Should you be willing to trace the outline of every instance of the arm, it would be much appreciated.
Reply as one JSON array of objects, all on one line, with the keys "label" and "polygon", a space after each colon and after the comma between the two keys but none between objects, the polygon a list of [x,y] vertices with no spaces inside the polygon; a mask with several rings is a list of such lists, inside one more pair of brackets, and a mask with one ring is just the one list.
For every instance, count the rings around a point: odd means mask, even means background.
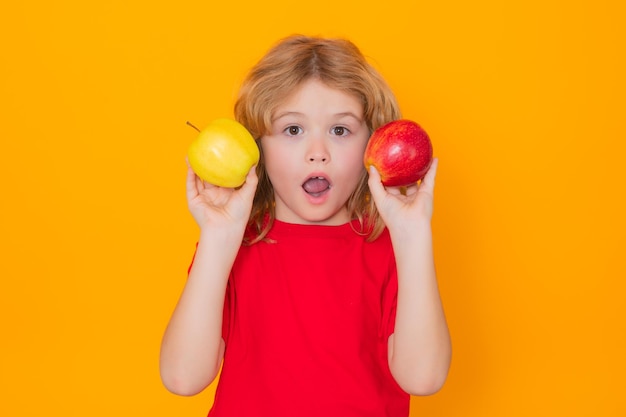
[{"label": "arm", "polygon": [[398,294],[395,330],[389,339],[389,364],[391,372],[398,383],[406,392],[415,395],[428,395],[436,392],[443,386],[449,369],[451,357],[451,342],[438,288],[433,255],[431,224],[434,182],[437,165],[436,159],[427,175],[419,186],[412,186],[407,189],[405,194],[394,188],[385,189],[380,182],[380,177],[374,168],[370,174],[370,188],[378,209],[390,233],[396,259],[398,275]]},{"label": "arm", "polygon": [[200,236],[195,258],[185,286],[173,313],[162,340],[160,356],[160,370],[163,383],[171,392],[182,395],[193,395],[199,393],[213,381],[219,370],[224,352],[224,342],[222,338],[222,318],[226,285],[231,268],[240,246],[250,212],[257,181],[254,166],[250,171],[244,185],[238,190],[216,187],[202,182],[188,167],[187,184],[187,197],[189,208],[200,229]]}]

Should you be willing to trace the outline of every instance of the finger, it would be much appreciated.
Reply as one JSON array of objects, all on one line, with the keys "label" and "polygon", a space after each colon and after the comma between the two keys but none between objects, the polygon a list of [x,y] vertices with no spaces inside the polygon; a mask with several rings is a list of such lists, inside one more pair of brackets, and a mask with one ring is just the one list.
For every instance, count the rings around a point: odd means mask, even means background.
[{"label": "finger", "polygon": [[199,193],[203,191],[207,188],[207,184],[209,184],[206,182],[201,178],[197,175],[195,176],[196,180],[196,187]]},{"label": "finger", "polygon": [[372,164],[369,168],[369,176],[368,183],[371,195],[375,202],[377,203],[382,200],[385,196],[387,192],[382,184],[380,175],[375,167]]},{"label": "finger", "polygon": [[[185,159],[188,169],[192,171],[194,175],[192,176],[195,180],[195,188],[197,192],[197,194],[201,192],[205,187],[205,182],[198,176],[197,175],[191,166],[188,156]],[[189,176],[190,172],[188,170],[188,182],[189,180]]]},{"label": "finger", "polygon": [[439,162],[438,163],[438,158],[434,158],[428,172],[427,171],[427,176],[431,178],[432,182],[434,183],[438,166]]},{"label": "finger", "polygon": [[435,183],[436,174],[438,166],[438,158],[434,158],[428,171],[425,176],[420,185],[420,190],[428,191],[432,193]]},{"label": "finger", "polygon": [[197,182],[198,178],[192,168],[188,165],[187,169],[186,184],[186,191],[188,202],[194,198],[198,195],[198,187]]}]

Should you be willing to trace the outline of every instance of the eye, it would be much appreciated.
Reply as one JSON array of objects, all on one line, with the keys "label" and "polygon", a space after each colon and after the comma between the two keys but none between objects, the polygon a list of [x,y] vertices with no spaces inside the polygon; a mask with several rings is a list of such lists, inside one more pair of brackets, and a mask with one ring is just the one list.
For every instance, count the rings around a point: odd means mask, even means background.
[{"label": "eye", "polygon": [[346,127],[342,126],[336,126],[331,129],[332,134],[338,136],[346,136],[351,132]]},{"label": "eye", "polygon": [[284,130],[285,133],[290,136],[295,136],[301,133],[302,132],[302,128],[298,126],[294,125],[287,126]]}]

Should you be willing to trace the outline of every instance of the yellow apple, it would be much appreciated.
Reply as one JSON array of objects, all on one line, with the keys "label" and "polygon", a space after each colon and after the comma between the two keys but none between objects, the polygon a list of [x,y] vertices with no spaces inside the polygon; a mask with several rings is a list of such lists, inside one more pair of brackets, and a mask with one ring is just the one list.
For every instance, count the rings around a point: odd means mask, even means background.
[{"label": "yellow apple", "polygon": [[244,182],[247,174],[252,166],[258,162],[260,156],[258,147],[253,137],[245,127],[236,121],[228,118],[221,118],[213,121],[201,131],[197,137],[191,144],[188,150],[188,159],[192,169],[202,179],[207,182],[221,187],[234,188],[241,186]]}]

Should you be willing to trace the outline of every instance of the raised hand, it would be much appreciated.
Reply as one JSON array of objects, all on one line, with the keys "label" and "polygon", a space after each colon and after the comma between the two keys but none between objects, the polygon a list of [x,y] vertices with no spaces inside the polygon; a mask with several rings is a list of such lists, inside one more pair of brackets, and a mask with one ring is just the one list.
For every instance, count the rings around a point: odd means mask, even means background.
[{"label": "raised hand", "polygon": [[433,212],[433,194],[438,160],[434,159],[428,172],[421,182],[402,189],[398,187],[384,187],[375,169],[370,170],[369,184],[372,197],[389,231],[394,251],[398,276],[398,291],[396,317],[394,332],[389,338],[389,367],[396,381],[405,391],[415,395],[429,395],[437,391],[444,383],[450,366],[451,345],[449,332],[439,293],[433,250],[431,221]]}]

